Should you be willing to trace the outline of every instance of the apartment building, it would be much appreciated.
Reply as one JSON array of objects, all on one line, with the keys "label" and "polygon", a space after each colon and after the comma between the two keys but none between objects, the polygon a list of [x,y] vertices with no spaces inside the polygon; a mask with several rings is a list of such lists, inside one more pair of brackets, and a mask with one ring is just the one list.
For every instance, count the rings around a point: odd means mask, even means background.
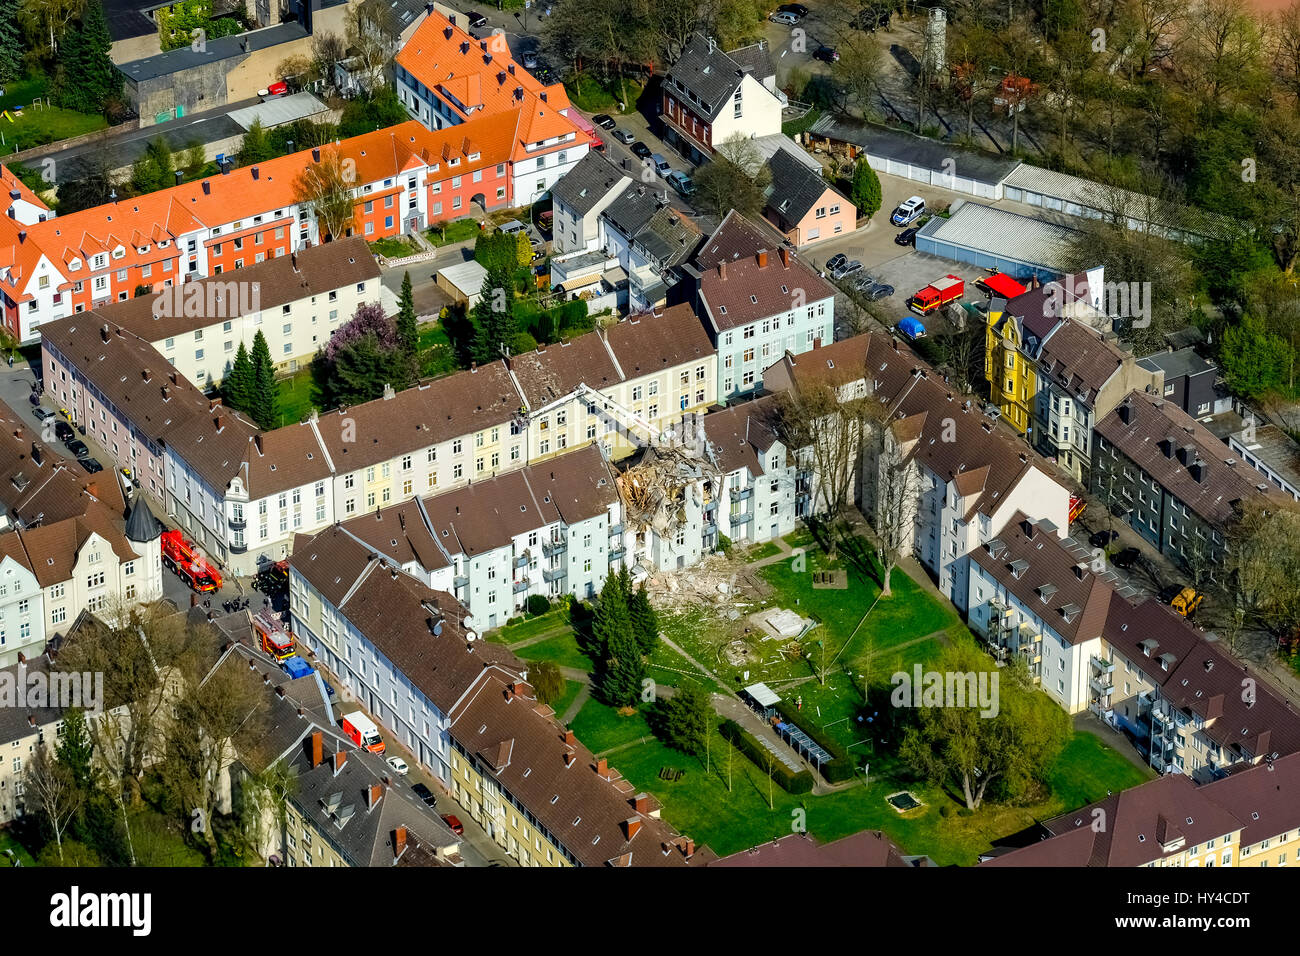
[{"label": "apartment building", "polygon": [[[1293,795],[1300,780],[1300,759],[1291,754],[1199,787],[1183,776],[1167,776],[1112,795],[1099,802],[1062,815],[1038,825],[1039,842],[988,859],[984,866],[1074,867],[1095,866],[1124,867],[1283,867],[1300,865],[1300,818]],[[1094,826],[1096,819],[1106,820],[1106,826]]]},{"label": "apartment building", "polygon": [[1249,499],[1281,496],[1261,473],[1243,461],[1206,428],[1177,406],[1159,396],[1133,391],[1096,424],[1096,450],[1089,487],[1147,541],[1180,565],[1213,574],[1226,552],[1225,532],[1239,502]]},{"label": "apartment building", "polygon": [[7,216],[0,218],[0,308],[9,331],[23,342],[36,342],[40,325],[132,297],[140,285],[156,292],[194,278],[216,275],[302,250],[326,238],[306,196],[295,183],[304,169],[335,164],[354,178],[354,218],[346,234],[373,240],[466,215],[472,202],[489,211],[514,201],[511,185],[513,123],[501,115],[472,119],[453,131],[434,132],[413,121],[180,185],[27,225]]},{"label": "apartment building", "polygon": [[1152,372],[1160,372],[1163,376],[1162,397],[1172,402],[1193,417],[1199,418],[1225,411],[1230,407],[1232,400],[1215,388],[1219,373],[1218,366],[1199,355],[1192,346],[1151,354],[1138,360],[1138,364]]},{"label": "apartment building", "polygon": [[469,609],[468,626],[491,630],[522,611],[533,594],[553,599],[567,593],[585,600],[597,595],[609,570],[617,570],[621,555],[621,509],[613,475],[599,450],[591,445],[565,455],[425,498],[417,498],[343,522],[340,529],[430,587],[450,593]]},{"label": "apartment building", "polygon": [[523,665],[508,649],[482,641],[464,625],[466,609],[446,593],[434,591],[393,566],[338,528],[296,543],[290,565],[290,607],[295,635],[320,657],[385,729],[388,736],[400,740],[441,784],[449,789],[495,842],[524,865],[649,866],[703,865],[717,857],[659,820],[658,804],[629,785],[618,773],[596,759],[532,697]]},{"label": "apartment building", "polygon": [[995,296],[989,302],[986,321],[985,379],[990,383],[991,401],[1000,408],[1002,417],[1019,433],[1034,441],[1033,419],[1039,385],[1037,362],[1042,345],[1059,325],[1071,317],[1095,327],[1104,322],[1100,309],[1102,290],[1102,272],[1098,268],[1084,275],[1068,276],[1063,280],[1036,287],[1011,299]]},{"label": "apartment building", "polygon": [[[689,304],[678,304],[658,313],[635,315],[598,331],[509,358],[506,363],[529,411],[529,461],[537,462],[584,444],[598,442],[612,460],[624,458],[654,435],[669,431],[717,402],[715,363],[710,338]],[[604,402],[585,391],[577,392],[581,385],[600,394]]]},{"label": "apartment building", "polygon": [[41,221],[53,214],[47,204],[33,191],[7,166],[0,164],[0,190],[3,194],[0,201],[3,206],[3,216],[16,223],[27,225]]},{"label": "apartment building", "polygon": [[1057,541],[1057,529],[1046,522],[1032,520],[1018,512],[996,536],[969,553],[967,616],[970,629],[984,639],[998,663],[1019,659],[1050,698],[1072,715],[1086,710],[1099,691],[1091,684],[1105,679],[1091,669],[1089,662],[1103,657],[1103,630],[1113,591],[1101,575],[1105,568],[1091,559],[1091,553],[1069,540]]},{"label": "apartment building", "polygon": [[665,141],[696,164],[706,162],[721,145],[734,136],[746,138],[780,134],[783,103],[776,86],[775,71],[765,41],[724,53],[712,38],[694,34],[665,76],[661,114],[666,128]]},{"label": "apartment building", "polygon": [[347,322],[364,302],[379,302],[384,294],[378,265],[363,239],[351,238],[303,249],[243,267],[237,278],[229,274],[198,279],[97,310],[97,315],[150,343],[176,370],[201,388],[209,389],[221,383],[230,370],[241,343],[251,353],[257,332],[264,336],[277,372],[291,373],[308,364],[339,327]]},{"label": "apartment building", "polygon": [[[562,84],[546,85],[535,79],[513,60],[503,35],[494,34],[482,40],[474,38],[450,16],[431,8],[411,37],[395,57],[395,83],[398,95],[410,114],[428,129],[452,131],[473,121],[486,119],[495,121],[509,141],[510,182],[501,186],[514,205],[527,205],[539,200],[586,155],[592,137],[568,116],[572,108]],[[486,200],[491,192],[481,192],[470,201]]]},{"label": "apartment building", "polygon": [[[28,808],[30,799],[26,792],[25,770],[34,758],[38,746],[55,745],[62,734],[64,707],[5,706],[0,708],[0,825],[6,825],[23,816]],[[0,668],[0,679],[11,687],[16,687],[20,678],[27,681],[38,672],[48,680],[50,668],[48,659],[38,652],[21,664],[16,660]],[[0,568],[7,566],[7,562],[0,562]]]},{"label": "apartment building", "polygon": [[1057,324],[1038,349],[1036,367],[1032,373],[1037,385],[1033,406],[1032,436],[1035,447],[1077,481],[1087,482],[1090,471],[1093,444],[1092,433],[1096,421],[1107,414],[1133,389],[1160,396],[1164,388],[1163,372],[1150,370],[1098,331],[1073,318],[1068,318]]},{"label": "apartment building", "polygon": [[589,151],[568,173],[555,183],[551,191],[553,203],[553,251],[557,256],[599,250],[602,245],[600,218],[605,209],[632,184],[633,176],[597,152]]},{"label": "apartment building", "polygon": [[695,305],[697,313],[703,318],[717,352],[719,401],[725,403],[754,391],[761,382],[763,371],[787,352],[797,355],[811,350],[816,342],[828,344],[834,341],[834,302],[836,290],[784,245],[756,246],[756,238],[765,233],[733,213],[707,238],[695,260]]},{"label": "apartment building", "polygon": [[20,655],[35,658],[44,651],[47,637],[44,594],[17,532],[0,535],[0,667],[9,667],[18,664]]}]

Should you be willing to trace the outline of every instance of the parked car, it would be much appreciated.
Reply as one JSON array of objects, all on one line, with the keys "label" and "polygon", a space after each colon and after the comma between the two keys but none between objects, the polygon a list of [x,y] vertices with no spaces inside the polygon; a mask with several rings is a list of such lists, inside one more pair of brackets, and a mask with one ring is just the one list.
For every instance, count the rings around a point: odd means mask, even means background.
[{"label": "parked car", "polygon": [[666,179],[682,197],[688,198],[694,194],[695,190],[694,185],[690,178],[684,173],[679,171],[672,171],[666,175]]},{"label": "parked car", "polygon": [[616,127],[616,123],[614,119],[607,114],[598,114],[593,117],[592,122],[599,127],[610,131]]},{"label": "parked car", "polygon": [[81,459],[89,457],[89,449],[85,442],[79,439],[74,439],[65,443],[65,446],[70,453],[74,455],[77,459]]},{"label": "parked car", "polygon": [[876,301],[894,295],[895,289],[892,285],[881,283],[877,283],[867,294],[867,298],[872,301]]},{"label": "parked car", "polygon": [[654,153],[651,158],[656,173],[661,177],[665,177],[672,172],[671,166],[665,157],[660,154]]},{"label": "parked car", "polygon": [[409,771],[409,767],[401,757],[395,756],[387,758],[386,762],[391,769],[399,775],[406,775]]},{"label": "parked car", "polygon": [[1111,563],[1120,568],[1126,570],[1131,568],[1138,562],[1141,557],[1141,552],[1136,547],[1129,547],[1123,549],[1111,558]]},{"label": "parked car", "polygon": [[875,286],[876,280],[870,275],[864,273],[856,278],[853,283],[853,287],[860,292],[865,293]]},{"label": "parked car", "polygon": [[464,835],[464,829],[463,825],[457,816],[449,814],[441,816],[443,820],[452,832],[458,836]]},{"label": "parked car", "polygon": [[649,159],[653,154],[649,147],[642,142],[638,141],[632,144],[630,149],[633,154],[642,160]]},{"label": "parked car", "polygon": [[919,232],[919,227],[910,227],[899,232],[896,236],[894,242],[902,247],[914,244],[916,234]]},{"label": "parked car", "polygon": [[1117,531],[1109,530],[1104,530],[1093,533],[1089,539],[1089,543],[1095,548],[1106,548],[1112,542],[1120,537]]},{"label": "parked car", "polygon": [[94,474],[102,471],[104,466],[96,459],[92,457],[83,457],[78,459],[87,473]]},{"label": "parked car", "polygon": [[487,24],[487,18],[481,13],[474,13],[469,15],[468,21],[471,28],[481,28]]},{"label": "parked car", "polygon": [[802,4],[796,3],[791,4],[783,4],[778,7],[778,12],[790,13],[802,19],[806,17],[809,12],[809,8]]},{"label": "parked car", "polygon": [[624,128],[619,128],[614,131],[613,136],[616,140],[625,145],[631,145],[635,140],[634,134]]},{"label": "parked car", "polygon": [[826,262],[826,271],[832,275],[839,270],[842,266],[846,264],[848,260],[845,254],[841,253],[833,256]]},{"label": "parked car", "polygon": [[842,267],[840,278],[846,277],[859,271],[864,267],[860,260],[851,260]]},{"label": "parked car", "polygon": [[435,807],[436,799],[432,791],[424,783],[417,783],[412,786],[413,791],[421,801],[431,808]]},{"label": "parked car", "polygon": [[501,233],[513,234],[521,232],[526,232],[527,227],[519,220],[512,219],[501,224],[498,228]]},{"label": "parked car", "polygon": [[72,441],[75,437],[75,433],[71,425],[64,421],[55,421],[54,432],[56,439],[65,443]]},{"label": "parked car", "polygon": [[800,17],[790,12],[781,11],[772,14],[769,18],[771,22],[782,25],[793,26],[800,22]]},{"label": "parked car", "polygon": [[897,207],[891,217],[892,224],[899,226],[909,225],[925,213],[926,208],[924,198],[917,196],[912,196]]},{"label": "parked car", "polygon": [[42,406],[39,406],[34,409],[34,414],[37,420],[42,423],[55,417],[54,412],[51,410]]},{"label": "parked car", "polygon": [[814,53],[814,58],[821,60],[827,63],[836,63],[840,58],[840,53],[834,48],[822,44]]}]

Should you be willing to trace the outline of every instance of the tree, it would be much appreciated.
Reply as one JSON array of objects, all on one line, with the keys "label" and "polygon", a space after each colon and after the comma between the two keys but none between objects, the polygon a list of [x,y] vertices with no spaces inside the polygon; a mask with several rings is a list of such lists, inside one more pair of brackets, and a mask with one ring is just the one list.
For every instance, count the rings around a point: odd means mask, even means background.
[{"label": "tree", "polygon": [[130,187],[136,194],[146,194],[174,185],[174,158],[170,148],[163,136],[159,135],[150,140],[143,155],[131,165]]},{"label": "tree", "polygon": [[256,378],[253,363],[243,342],[241,340],[230,370],[226,375],[222,384],[222,393],[225,404],[236,410],[245,412],[250,414],[256,387],[255,382]]},{"label": "tree", "polygon": [[350,7],[346,15],[345,46],[356,60],[362,72],[377,81],[383,77],[397,49],[397,45],[388,27],[388,9],[383,0],[363,0],[363,2]]},{"label": "tree", "polygon": [[419,334],[411,279],[408,271],[404,273],[399,298],[399,308],[396,318],[396,333],[402,350],[414,361],[419,351]]},{"label": "tree", "polygon": [[23,38],[19,26],[19,0],[0,0],[0,83],[19,79],[23,73],[22,66]]},{"label": "tree", "polygon": [[1219,586],[1221,602],[1231,616],[1240,610],[1252,623],[1284,639],[1300,631],[1300,590],[1294,583],[1300,579],[1300,511],[1292,502],[1260,497],[1241,502],[1228,528],[1223,574]]},{"label": "tree", "polygon": [[69,23],[81,15],[86,0],[19,0],[19,18],[33,36],[44,36],[42,46],[33,50],[44,60],[55,56],[64,37],[65,29]]},{"label": "tree", "polygon": [[372,400],[382,395],[385,386],[401,389],[408,387],[416,378],[416,364],[413,357],[403,349],[394,320],[386,315],[379,303],[363,303],[357,309],[352,318],[335,332],[321,355],[318,380],[322,380],[326,399],[333,404],[351,404]]},{"label": "tree", "polygon": [[[935,668],[940,674],[971,675],[989,682],[999,677],[996,692],[997,715],[983,716],[980,706],[948,706],[953,702],[940,701],[938,706],[912,707],[911,694],[902,704],[907,707],[908,718],[898,756],[922,776],[937,785],[952,786],[960,792],[969,811],[978,809],[990,792],[1014,801],[1032,795],[1035,783],[1042,780],[1067,741],[1070,732],[1069,717],[1047,697],[1036,690],[1025,666],[1018,662],[1000,670],[968,640],[947,649]],[[895,694],[908,688],[898,686]]]},{"label": "tree", "polygon": [[648,656],[659,642],[659,628],[657,614],[650,601],[644,582],[629,597],[629,614],[634,636],[642,653]]},{"label": "tree", "polygon": [[251,358],[253,374],[253,391],[250,399],[248,412],[258,427],[264,430],[269,430],[280,426],[279,393],[275,381],[275,368],[265,336],[260,330],[255,335]]},{"label": "tree", "polygon": [[881,568],[881,598],[890,598],[892,571],[911,543],[919,495],[919,484],[916,467],[910,456],[910,445],[916,441],[899,432],[897,424],[891,421],[881,408],[868,429],[866,470],[868,488],[864,489],[864,499],[869,498],[868,512],[875,536],[877,558]]},{"label": "tree", "polygon": [[529,664],[528,673],[528,679],[533,688],[539,702],[550,705],[554,703],[564,696],[567,683],[560,670],[558,665],[550,661],[537,661]]},{"label": "tree", "polygon": [[502,357],[503,348],[513,351],[519,325],[514,316],[514,299],[513,284],[508,273],[493,269],[487,273],[478,301],[470,313],[477,330],[474,348],[475,359],[480,364],[486,364]]},{"label": "tree", "polygon": [[345,40],[337,34],[320,30],[313,32],[312,43],[313,56],[320,74],[328,83],[333,84],[336,64],[347,57]]},{"label": "tree", "polygon": [[1291,347],[1281,337],[1268,332],[1261,321],[1249,315],[1244,315],[1238,324],[1230,325],[1224,330],[1220,350],[1220,361],[1228,386],[1234,393],[1249,398],[1256,398],[1277,388],[1288,376],[1293,359]]},{"label": "tree", "polygon": [[394,87],[379,84],[373,92],[364,93],[350,100],[344,108],[340,123],[340,136],[345,137],[361,135],[406,121],[409,116]]},{"label": "tree", "polygon": [[122,92],[122,77],[109,56],[112,44],[102,4],[97,0],[88,0],[78,24],[64,31],[63,39],[58,51],[58,66],[55,79],[55,100],[62,107],[85,113],[98,113],[104,110],[110,98],[117,96]]},{"label": "tree", "polygon": [[695,682],[687,681],[678,686],[672,696],[664,701],[661,710],[659,733],[667,744],[688,754],[699,756],[705,753],[715,717],[709,694]]},{"label": "tree", "polygon": [[260,116],[257,116],[249,127],[243,138],[237,159],[240,166],[250,166],[273,158],[276,154],[267,133],[263,127]]},{"label": "tree", "polygon": [[102,153],[92,153],[75,159],[64,171],[70,174],[57,187],[58,212],[65,215],[108,203],[115,186],[108,164]]},{"label": "tree", "polygon": [[856,31],[851,31],[839,48],[840,58],[836,65],[835,76],[849,98],[856,100],[859,109],[865,117],[871,115],[871,97],[877,88],[884,66],[884,49],[876,40],[874,36]]},{"label": "tree", "polygon": [[82,807],[86,794],[79,788],[71,770],[53,758],[48,745],[37,745],[33,756],[26,764],[24,788],[29,797],[32,809],[41,816],[53,834],[58,848],[60,866],[64,863],[63,836],[72,820]]},{"label": "tree", "polygon": [[628,596],[617,574],[609,574],[601,591],[592,623],[592,638],[599,664],[597,688],[600,699],[613,706],[633,706],[638,701],[645,674],[645,664],[633,630],[628,604]]},{"label": "tree", "polygon": [[306,205],[316,219],[325,242],[330,238],[341,238],[351,233],[355,217],[355,204],[351,193],[356,184],[355,163],[350,159],[344,161],[337,148],[323,147],[320,162],[311,162],[304,166],[294,182],[294,201]]},{"label": "tree", "polygon": [[869,218],[880,210],[882,203],[882,187],[878,176],[869,164],[865,155],[859,157],[854,166],[852,182],[851,200],[857,208],[859,217]]},{"label": "tree", "polygon": [[718,147],[712,159],[697,170],[694,179],[698,200],[704,210],[719,219],[732,209],[751,219],[760,215],[766,203],[764,191],[771,182],[771,173],[754,143],[740,134],[736,134]]},{"label": "tree", "polygon": [[[240,782],[238,811],[244,838],[257,855],[269,856],[273,852],[283,853],[287,847],[288,805],[298,786],[297,773],[282,760],[258,773],[245,775]],[[268,844],[267,822],[274,826],[276,840]]]},{"label": "tree", "polygon": [[81,709],[72,709],[67,712],[64,717],[62,738],[58,741],[55,752],[57,761],[67,769],[74,785],[87,795],[95,785],[96,769],[93,762],[94,748],[84,713]]}]

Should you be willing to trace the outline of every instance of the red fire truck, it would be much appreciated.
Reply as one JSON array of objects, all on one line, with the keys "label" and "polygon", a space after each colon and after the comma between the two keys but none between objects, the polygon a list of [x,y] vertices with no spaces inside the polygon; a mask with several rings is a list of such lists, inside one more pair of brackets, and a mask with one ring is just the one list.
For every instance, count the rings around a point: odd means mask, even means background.
[{"label": "red fire truck", "polygon": [[279,617],[269,610],[265,608],[253,616],[253,627],[261,650],[274,658],[277,663],[282,663],[295,653],[294,639]]},{"label": "red fire truck", "polygon": [[190,588],[200,593],[214,592],[222,587],[222,577],[219,571],[205,560],[190,541],[186,540],[179,529],[164,531],[161,537],[162,558],[164,566],[176,573]]}]

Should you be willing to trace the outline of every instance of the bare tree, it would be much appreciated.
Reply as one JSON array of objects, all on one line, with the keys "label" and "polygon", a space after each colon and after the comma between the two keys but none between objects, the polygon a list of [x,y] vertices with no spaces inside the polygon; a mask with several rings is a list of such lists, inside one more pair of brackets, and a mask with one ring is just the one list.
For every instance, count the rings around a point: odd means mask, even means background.
[{"label": "bare tree", "polygon": [[892,595],[890,579],[892,572],[912,542],[920,489],[916,466],[911,458],[908,437],[902,432],[907,424],[889,420],[882,409],[869,430],[866,478],[872,483],[869,511],[875,537],[876,553],[882,572],[882,598]]},{"label": "bare tree", "polygon": [[37,745],[35,753],[25,769],[24,785],[26,792],[30,794],[34,810],[41,814],[52,829],[58,848],[60,862],[63,862],[63,836],[68,826],[83,804],[85,793],[78,785],[70,771],[56,760],[49,747],[42,743]]},{"label": "bare tree", "polygon": [[383,77],[397,51],[397,43],[389,31],[388,7],[379,0],[364,0],[348,10],[346,29],[346,43],[349,53],[356,58],[367,77]]},{"label": "bare tree", "polygon": [[317,219],[323,236],[343,239],[349,232],[355,220],[355,204],[352,193],[356,185],[355,161],[342,157],[338,148],[322,147],[320,161],[310,163],[302,169],[294,182],[295,201],[306,205]]},{"label": "bare tree", "polygon": [[334,84],[334,66],[346,57],[346,48],[344,40],[338,34],[326,32],[314,34],[312,42],[312,49],[317,71],[327,83]]},{"label": "bare tree", "polygon": [[240,812],[244,836],[257,853],[266,851],[266,838],[273,835],[267,831],[268,823],[274,826],[276,843],[270,845],[279,847],[282,853],[287,847],[288,823],[288,804],[297,787],[297,776],[288,765],[281,761],[258,773],[245,775],[240,790],[241,801]]}]

